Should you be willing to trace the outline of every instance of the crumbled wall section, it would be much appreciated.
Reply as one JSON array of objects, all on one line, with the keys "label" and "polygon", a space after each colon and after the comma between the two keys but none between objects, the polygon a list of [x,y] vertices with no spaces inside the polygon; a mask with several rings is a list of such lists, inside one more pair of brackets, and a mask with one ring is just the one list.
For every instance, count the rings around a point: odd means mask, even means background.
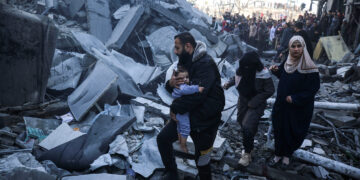
[{"label": "crumbled wall section", "polygon": [[17,10],[0,4],[0,83],[0,106],[11,106],[22,105],[28,102],[35,103],[42,102],[43,100],[52,62],[58,30],[57,29],[52,21],[46,17],[27,13],[23,11]]}]

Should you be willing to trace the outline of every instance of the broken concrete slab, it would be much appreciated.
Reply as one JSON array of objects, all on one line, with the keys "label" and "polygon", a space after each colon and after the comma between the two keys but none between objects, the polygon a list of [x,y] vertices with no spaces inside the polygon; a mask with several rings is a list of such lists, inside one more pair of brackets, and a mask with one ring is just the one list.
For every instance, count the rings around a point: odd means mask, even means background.
[{"label": "broken concrete slab", "polygon": [[155,169],[162,168],[164,167],[161,158],[157,145],[156,140],[156,136],[154,136],[154,137],[143,142],[143,144],[140,150],[141,155],[138,157],[138,161],[137,163],[133,162],[130,162],[134,171],[139,174],[146,178],[147,178],[153,173]]},{"label": "broken concrete slab", "polygon": [[338,127],[346,126],[350,126],[355,123],[356,123],[357,119],[355,117],[347,115],[347,113],[345,112],[331,111],[326,111],[325,113],[324,111],[324,116],[329,119]]},{"label": "broken concrete slab", "polygon": [[87,78],[87,79],[83,81],[80,85],[68,98],[68,104],[71,111],[75,119],[79,121],[89,110],[101,97],[111,86],[117,79],[118,75],[114,73],[111,69],[101,62],[97,62],[95,68]]},{"label": "broken concrete slab", "polygon": [[175,157],[176,162],[177,166],[179,172],[185,176],[188,177],[188,176],[194,178],[195,180],[197,173],[198,175],[198,171],[196,167],[197,166],[193,167],[189,165],[189,161],[193,161],[190,163],[194,163],[195,165],[195,161],[193,160],[191,160],[187,159],[185,160],[187,161],[183,161],[186,159],[182,159],[181,158]]},{"label": "broken concrete slab", "polygon": [[53,162],[49,160],[44,160],[46,161],[42,161],[41,163],[47,172],[52,175],[56,177],[63,177],[71,175],[71,173],[70,172],[63,169],[58,168]]},{"label": "broken concrete slab", "polygon": [[321,155],[325,155],[325,151],[321,148],[317,147],[316,146],[313,150],[314,153]]},{"label": "broken concrete slab", "polygon": [[122,6],[117,10],[113,13],[113,15],[114,19],[120,20],[121,19],[127,14],[130,9],[130,5],[128,4]]},{"label": "broken concrete slab", "polygon": [[223,56],[222,55],[226,50],[228,46],[223,41],[219,41],[214,47],[214,49],[216,53],[217,57]]},{"label": "broken concrete slab", "polygon": [[117,154],[122,155],[126,157],[130,156],[129,155],[129,151],[127,143],[123,135],[118,135],[114,141],[109,145],[109,154]]},{"label": "broken concrete slab", "polygon": [[161,115],[161,116],[170,117],[169,112],[170,114],[170,108],[165,106],[152,101],[141,97],[137,97],[137,98],[130,100],[136,105],[143,105],[148,108],[154,113]]},{"label": "broken concrete slab", "polygon": [[82,32],[78,32],[72,31],[72,34],[75,39],[81,46],[86,52],[94,56],[94,54],[93,49],[97,49],[96,50],[101,52],[102,53],[110,53],[101,41],[94,36],[93,35]]},{"label": "broken concrete slab", "polygon": [[110,174],[102,173],[100,174],[91,174],[75,176],[71,176],[63,177],[62,180],[97,180],[101,179],[106,180],[126,180],[127,178],[127,176],[126,175],[122,175]]},{"label": "broken concrete slab", "polygon": [[110,16],[109,4],[108,0],[95,0],[97,1],[91,0],[87,0],[86,3],[87,17],[89,28],[89,32],[96,37],[101,41],[104,43],[108,40],[111,35],[112,31],[111,21]]},{"label": "broken concrete slab", "polygon": [[48,81],[47,86],[48,88],[56,90],[64,90],[70,88],[76,88],[80,79],[83,69],[81,65],[81,60],[77,57],[73,57],[71,58],[66,60],[55,67],[51,68],[50,72],[51,74]]},{"label": "broken concrete slab", "polygon": [[321,166],[313,166],[311,167],[312,171],[316,177],[321,179],[325,179],[329,178],[329,173],[326,169]]},{"label": "broken concrete slab", "polygon": [[69,6],[69,13],[71,18],[73,18],[80,9],[84,6],[85,2],[85,0],[72,0]]},{"label": "broken concrete slab", "polygon": [[302,142],[301,148],[310,147],[312,146],[312,141],[308,139],[304,139],[303,144]]},{"label": "broken concrete slab", "polygon": [[103,155],[102,155],[95,160],[90,164],[90,170],[93,171],[101,167],[106,166],[110,166],[117,162],[115,161],[114,163],[113,161],[110,155],[111,154],[105,154]]},{"label": "broken concrete slab", "polygon": [[112,70],[117,74],[118,74],[118,79],[117,84],[122,94],[124,94],[135,97],[142,96],[143,94],[142,92],[131,76],[124,70],[124,66],[120,63],[119,59],[118,59],[114,56],[114,52],[110,53],[106,53],[106,55],[99,51],[95,48],[92,48],[93,55],[102,62],[108,65],[108,67]]},{"label": "broken concrete slab", "polygon": [[153,67],[141,64],[136,62],[131,58],[115,51],[113,51],[110,53],[116,57],[119,62],[118,65],[121,65],[121,68],[130,75],[133,79],[135,83],[143,85],[146,85],[155,79],[159,76],[165,71],[160,68],[161,67]]},{"label": "broken concrete slab", "polygon": [[206,37],[202,35],[199,31],[193,28],[194,29],[192,29],[188,32],[193,36],[196,41],[200,41],[206,44],[208,48],[211,44],[207,39]]},{"label": "broken concrete slab", "polygon": [[146,38],[148,42],[149,43],[153,54],[159,55],[163,54],[164,55],[170,56],[171,51],[174,45],[174,38],[178,33],[174,27],[170,26],[166,26],[158,29],[152,33],[148,36],[146,36]]},{"label": "broken concrete slab", "polygon": [[31,153],[15,153],[13,154],[8,156],[4,158],[0,159],[0,174],[6,174],[11,173],[14,169],[19,168],[33,170],[46,173],[46,171],[44,167],[39,163]]},{"label": "broken concrete slab", "polygon": [[131,9],[127,11],[126,16],[121,19],[116,26],[113,31],[110,38],[106,41],[106,47],[114,46],[115,47],[121,49],[124,44],[137,24],[139,20],[144,12],[144,7],[142,6],[136,6],[131,8]]},{"label": "broken concrete slab", "polygon": [[338,61],[342,60],[346,53],[350,52],[344,41],[340,35],[337,36],[333,36],[321,37],[318,42],[315,48],[313,56],[314,60],[318,60],[321,56],[324,50],[325,50],[326,53],[329,60],[334,61]]},{"label": "broken concrete slab", "polygon": [[104,154],[108,152],[109,148],[109,144],[114,140],[117,135],[125,131],[132,125],[135,120],[134,116],[131,117],[127,116],[116,116],[114,117],[106,115],[100,114],[95,117],[95,121],[88,132],[88,133],[66,143],[56,147],[42,154],[38,159],[41,160],[50,160],[54,162],[58,167],[69,170],[84,170],[90,168],[90,164],[99,157]]},{"label": "broken concrete slab", "polygon": [[0,82],[2,82],[0,89],[0,104],[3,106],[13,106],[22,105],[29,102],[34,103],[38,103],[43,102],[48,78],[50,74],[50,69],[55,49],[56,39],[58,30],[50,19],[46,17],[28,13],[17,9],[12,8],[6,5],[0,5],[0,17],[7,17],[5,18],[0,18],[0,24],[2,24],[2,31],[0,31],[0,35],[2,38],[0,42]]},{"label": "broken concrete slab", "polygon": [[40,141],[42,142],[38,145],[48,150],[50,150],[58,146],[84,135],[84,133],[82,133],[79,131],[74,131],[67,123],[63,123],[58,127],[48,136],[42,141]]}]

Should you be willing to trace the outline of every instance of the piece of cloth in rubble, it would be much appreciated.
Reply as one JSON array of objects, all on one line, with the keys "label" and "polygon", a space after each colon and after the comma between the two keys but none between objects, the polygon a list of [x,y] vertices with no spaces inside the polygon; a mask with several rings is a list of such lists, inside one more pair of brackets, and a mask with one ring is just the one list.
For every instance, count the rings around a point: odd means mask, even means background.
[{"label": "piece of cloth in rubble", "polygon": [[258,72],[262,71],[264,67],[260,60],[259,55],[255,52],[249,52],[245,54],[242,57],[239,62],[239,67],[236,72],[236,76],[241,76],[241,79],[239,84],[237,87],[238,90],[241,95],[247,97],[251,98],[252,97],[256,94],[255,89],[255,82],[256,72]]},{"label": "piece of cloth in rubble", "polygon": [[[276,99],[272,112],[272,122],[274,130],[275,148],[275,156],[282,156],[291,157],[294,151],[300,147],[308,131],[313,113],[314,105],[314,97],[320,87],[320,80],[318,72],[306,73],[300,73],[296,67],[294,72],[288,73],[284,68],[285,61],[279,67],[279,68],[276,72],[272,72],[279,80]],[[292,103],[288,103],[286,100],[286,96],[291,96]]]},{"label": "piece of cloth in rubble", "polygon": [[293,36],[290,40],[289,44],[289,48],[294,42],[298,41],[302,44],[303,48],[303,55],[298,59],[291,57],[291,53],[289,53],[288,57],[285,63],[285,67],[284,68],[287,73],[293,73],[296,71],[303,74],[318,72],[318,68],[313,61],[310,56],[307,50],[305,41],[304,40],[301,36]]},{"label": "piece of cloth in rubble", "polygon": [[86,135],[85,134],[79,137],[40,154],[37,158],[38,161],[50,160],[56,164],[56,166],[67,170],[74,171],[72,170],[79,171],[91,168],[90,167],[90,164],[100,156],[108,152],[109,150],[109,144],[115,139],[117,135],[125,131],[135,120],[135,116],[116,116],[112,117],[107,115],[100,114],[94,118],[97,118]]},{"label": "piece of cloth in rubble", "polygon": [[[176,119],[178,120],[177,129],[178,133],[182,136],[186,138],[189,136],[190,132],[190,123],[189,112],[187,112],[183,114],[176,114]],[[199,86],[197,85],[193,85],[181,84],[179,88],[175,88],[172,93],[172,97],[175,98],[179,98],[183,96],[184,95],[188,95],[196,93],[200,92],[199,91]]]}]

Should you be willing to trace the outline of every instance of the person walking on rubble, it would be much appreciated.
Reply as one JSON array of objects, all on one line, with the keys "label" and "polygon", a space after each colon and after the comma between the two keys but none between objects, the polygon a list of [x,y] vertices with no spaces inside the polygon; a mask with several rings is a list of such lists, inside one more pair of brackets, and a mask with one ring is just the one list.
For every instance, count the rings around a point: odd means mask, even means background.
[{"label": "person walking on rubble", "polygon": [[295,150],[297,150],[301,145],[308,131],[313,113],[314,105],[314,97],[320,87],[320,82],[318,69],[312,60],[307,50],[305,40],[300,36],[294,36],[290,39],[289,46],[289,54],[287,60],[283,62],[280,66],[271,65],[270,70],[279,80],[276,100],[272,112],[272,122],[274,130],[275,148],[275,157],[271,158],[268,164],[270,166],[277,166],[282,158],[280,168],[285,169],[289,166],[290,158]]},{"label": "person walking on rubble", "polygon": [[[200,179],[205,180],[211,179],[210,155],[217,132],[218,127],[221,121],[221,113],[225,104],[225,99],[224,92],[221,86],[220,74],[216,64],[212,58],[207,53],[206,46],[203,42],[195,41],[194,37],[188,32],[184,32],[175,36],[175,53],[179,58],[178,64],[188,70],[189,75],[189,79],[192,84],[196,84],[204,88],[203,93],[197,93],[180,97],[174,100],[170,107],[170,113],[171,119],[157,136],[157,142],[162,161],[166,169],[166,173],[162,179],[167,179],[174,180],[178,179],[177,168],[173,151],[172,143],[178,139],[176,122],[177,120],[175,114],[183,114],[189,111],[190,117],[190,135],[194,143],[195,149],[195,159]],[[185,82],[177,77],[173,74],[170,80],[166,84],[166,88],[170,93],[181,84]]]},{"label": "person walking on rubble", "polygon": [[243,143],[245,150],[239,162],[242,166],[248,166],[251,161],[251,153],[253,149],[254,143],[254,138],[257,132],[258,128],[258,124],[261,117],[266,107],[266,101],[275,91],[272,79],[269,70],[265,68],[256,52],[249,52],[244,55],[239,62],[239,68],[237,69],[235,77],[231,78],[230,81],[224,84],[223,88],[227,89],[235,84],[239,94],[238,104],[237,106],[238,110],[237,119],[238,123],[241,125],[241,129],[243,137]]}]

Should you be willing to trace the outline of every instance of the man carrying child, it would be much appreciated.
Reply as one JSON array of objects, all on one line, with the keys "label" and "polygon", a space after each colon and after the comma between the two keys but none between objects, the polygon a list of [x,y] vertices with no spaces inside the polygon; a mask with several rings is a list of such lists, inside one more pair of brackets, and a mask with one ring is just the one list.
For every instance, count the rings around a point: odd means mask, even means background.
[{"label": "man carrying child", "polygon": [[[215,62],[206,52],[206,45],[200,41],[196,42],[192,35],[187,32],[178,34],[174,37],[175,41],[175,53],[179,58],[178,67],[184,68],[187,71],[190,85],[196,85],[203,88],[198,88],[199,92],[193,92],[187,95],[183,94],[175,99],[170,107],[170,113],[171,119],[161,131],[157,137],[157,142],[163,163],[167,172],[163,179],[178,179],[177,168],[173,151],[172,143],[179,139],[177,128],[179,120],[176,115],[183,115],[187,113],[190,120],[190,135],[194,143],[195,149],[195,159],[199,174],[200,179],[211,179],[210,155],[215,138],[217,134],[217,130],[221,120],[221,113],[225,104],[225,99],[224,92],[221,86],[220,74]],[[181,90],[181,85],[186,84],[186,78],[175,76],[179,73],[173,73],[172,77],[166,84],[166,88],[170,93]],[[185,145],[183,149],[187,150]]]}]

